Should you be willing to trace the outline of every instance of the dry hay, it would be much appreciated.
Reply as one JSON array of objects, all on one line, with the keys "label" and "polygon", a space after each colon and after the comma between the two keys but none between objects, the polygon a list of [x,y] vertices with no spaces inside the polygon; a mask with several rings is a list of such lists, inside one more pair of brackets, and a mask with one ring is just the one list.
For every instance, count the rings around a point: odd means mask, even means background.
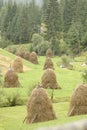
[{"label": "dry hay", "polygon": [[81,84],[83,85],[78,86],[71,97],[70,102],[70,106],[68,114],[68,116],[72,116],[77,115],[87,114],[87,85],[85,84]]},{"label": "dry hay", "polygon": [[38,64],[38,60],[36,52],[32,52],[30,55],[30,61],[34,64]]},{"label": "dry hay", "polygon": [[56,89],[60,89],[60,87],[57,82],[55,73],[54,72],[52,69],[46,69],[43,74],[41,78],[41,81],[42,87],[47,88]]},{"label": "dry hay", "polygon": [[18,78],[18,76],[11,68],[10,71],[9,69],[5,75],[4,80],[4,87],[8,87],[6,88],[13,87],[19,87],[20,85]]},{"label": "dry hay", "polygon": [[29,61],[30,59],[30,53],[29,52],[25,52],[24,56],[24,60],[25,59]]},{"label": "dry hay", "polygon": [[[9,64],[13,64],[13,59],[6,56],[0,54],[0,67],[2,74],[2,75],[6,75],[5,74],[7,71],[9,67]],[[28,71],[32,69],[26,66],[23,66],[23,71],[25,71],[23,72]]]},{"label": "dry hay", "polygon": [[19,57],[15,59],[13,63],[12,67],[16,73],[17,72],[22,73],[23,71],[23,65],[22,61],[20,57]]},{"label": "dry hay", "polygon": [[53,109],[52,103],[48,96],[46,92],[43,88],[38,87],[34,89],[31,94],[28,101],[27,108],[27,112],[26,123],[29,123],[27,124],[31,123],[42,122],[56,119],[56,117],[55,113]]},{"label": "dry hay", "polygon": [[0,54],[0,67],[2,74],[5,74],[7,71],[9,67],[9,63],[10,65],[12,60],[8,57],[4,56]]},{"label": "dry hay", "polygon": [[50,57],[51,59],[53,57],[53,53],[51,49],[49,48],[46,52],[46,57]]},{"label": "dry hay", "polygon": [[16,53],[16,55],[21,57],[24,58],[25,52],[24,48],[22,47],[18,48],[18,49]]},{"label": "dry hay", "polygon": [[47,57],[45,63],[44,64],[44,68],[42,69],[48,69],[49,68],[54,69],[53,63],[51,59],[52,58]]}]

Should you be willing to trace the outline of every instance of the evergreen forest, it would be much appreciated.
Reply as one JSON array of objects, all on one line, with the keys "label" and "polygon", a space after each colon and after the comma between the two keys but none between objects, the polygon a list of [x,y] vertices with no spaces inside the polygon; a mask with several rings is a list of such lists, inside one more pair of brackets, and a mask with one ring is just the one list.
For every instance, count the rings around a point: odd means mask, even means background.
[{"label": "evergreen forest", "polygon": [[87,0],[43,0],[42,2],[38,2],[38,5],[36,1],[37,0],[33,0],[29,2],[28,1],[18,4],[18,2],[10,0],[7,2],[0,0],[0,47],[3,48],[7,47],[8,45],[15,44],[24,44],[29,43],[30,45],[30,51],[35,51],[40,55],[44,55],[48,47],[49,48],[50,47],[53,51],[55,55],[68,54],[66,55],[70,54],[73,56],[78,54],[85,50],[87,50],[86,46],[87,44]]}]

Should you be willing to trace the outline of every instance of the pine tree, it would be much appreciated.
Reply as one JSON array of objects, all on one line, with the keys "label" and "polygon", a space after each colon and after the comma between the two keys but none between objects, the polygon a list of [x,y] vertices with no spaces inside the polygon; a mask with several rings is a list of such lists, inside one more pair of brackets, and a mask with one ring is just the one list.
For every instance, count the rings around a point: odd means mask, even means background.
[{"label": "pine tree", "polygon": [[76,14],[77,4],[77,0],[65,0],[64,12],[63,16],[64,24],[64,31],[67,32],[68,32],[69,29],[71,25],[73,20],[75,20]]},{"label": "pine tree", "polygon": [[6,39],[11,40],[11,35],[12,31],[11,33],[12,26],[11,28],[13,18],[14,18],[16,11],[17,6],[15,2],[14,5],[11,0],[9,0],[5,7],[6,8],[5,11],[4,17],[2,17],[3,21],[2,19],[2,23],[1,27],[2,25],[1,29]]},{"label": "pine tree", "polygon": [[[80,21],[81,22],[83,26],[84,31],[85,33],[87,29],[86,28],[87,23],[86,25],[87,20],[86,22],[87,16],[87,0],[78,0],[77,8],[76,13],[76,21]],[[83,33],[83,35],[84,35],[84,34]]]},{"label": "pine tree", "polygon": [[0,11],[3,6],[3,0],[0,0]]},{"label": "pine tree", "polygon": [[67,41],[71,49],[73,55],[76,54],[80,53],[81,43],[83,31],[82,24],[79,22],[73,22],[68,32],[67,37]]},{"label": "pine tree", "polygon": [[47,29],[46,36],[47,40],[51,39],[53,37],[57,36],[59,31],[60,31],[60,23],[61,25],[60,20],[60,15],[59,8],[59,4],[57,0],[49,0],[48,6],[46,11],[45,22]]},{"label": "pine tree", "polygon": [[48,2],[50,0],[43,0],[42,9],[42,15],[41,19],[42,23],[46,21],[44,21],[45,19],[46,13]]},{"label": "pine tree", "polygon": [[41,22],[41,11],[39,6],[37,5],[36,4],[35,0],[32,0],[29,5],[29,11],[28,9],[29,13],[29,17],[30,27],[31,28],[30,31],[31,35],[30,33],[30,39],[31,39],[33,34],[36,33],[40,32],[39,31],[39,29]]}]

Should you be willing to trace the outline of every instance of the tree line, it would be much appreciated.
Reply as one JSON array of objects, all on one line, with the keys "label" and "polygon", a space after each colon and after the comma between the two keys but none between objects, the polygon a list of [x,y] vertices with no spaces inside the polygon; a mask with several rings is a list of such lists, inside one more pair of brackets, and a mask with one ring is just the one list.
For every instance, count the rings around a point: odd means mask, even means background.
[{"label": "tree line", "polygon": [[[41,54],[44,54],[45,50],[49,47],[53,50],[54,54],[59,54],[68,53],[72,52],[73,55],[76,54],[80,53],[82,50],[86,49],[87,41],[87,0],[43,0],[43,2],[42,6],[37,5],[35,1],[36,0],[32,0],[32,1],[28,3],[28,2],[18,4],[9,0],[5,3],[3,3],[3,0],[0,0],[0,27],[1,35],[4,40],[5,41],[9,41],[8,44],[10,43],[17,44],[22,43],[20,44],[28,43],[32,43],[31,46],[31,50],[33,50]],[[0,40],[0,46],[2,45]]]}]

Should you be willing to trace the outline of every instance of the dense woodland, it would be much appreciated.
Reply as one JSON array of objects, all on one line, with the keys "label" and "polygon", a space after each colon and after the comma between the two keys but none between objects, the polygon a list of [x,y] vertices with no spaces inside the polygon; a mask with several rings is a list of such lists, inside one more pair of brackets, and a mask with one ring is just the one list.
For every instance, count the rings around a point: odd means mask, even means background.
[{"label": "dense woodland", "polygon": [[61,1],[55,0],[43,0],[43,1],[42,5],[37,4],[35,0],[33,0],[30,2],[21,3],[19,4],[10,0],[7,2],[3,2],[3,0],[0,0],[0,32],[1,38],[0,43],[0,47],[4,48],[5,47],[11,44],[22,44],[31,43],[30,51],[36,51],[39,55],[44,55],[46,51],[49,47],[53,50],[54,54],[60,54],[58,55],[65,54],[69,54],[74,55],[78,54],[83,51],[86,50],[87,40],[87,0],[59,0]]}]

